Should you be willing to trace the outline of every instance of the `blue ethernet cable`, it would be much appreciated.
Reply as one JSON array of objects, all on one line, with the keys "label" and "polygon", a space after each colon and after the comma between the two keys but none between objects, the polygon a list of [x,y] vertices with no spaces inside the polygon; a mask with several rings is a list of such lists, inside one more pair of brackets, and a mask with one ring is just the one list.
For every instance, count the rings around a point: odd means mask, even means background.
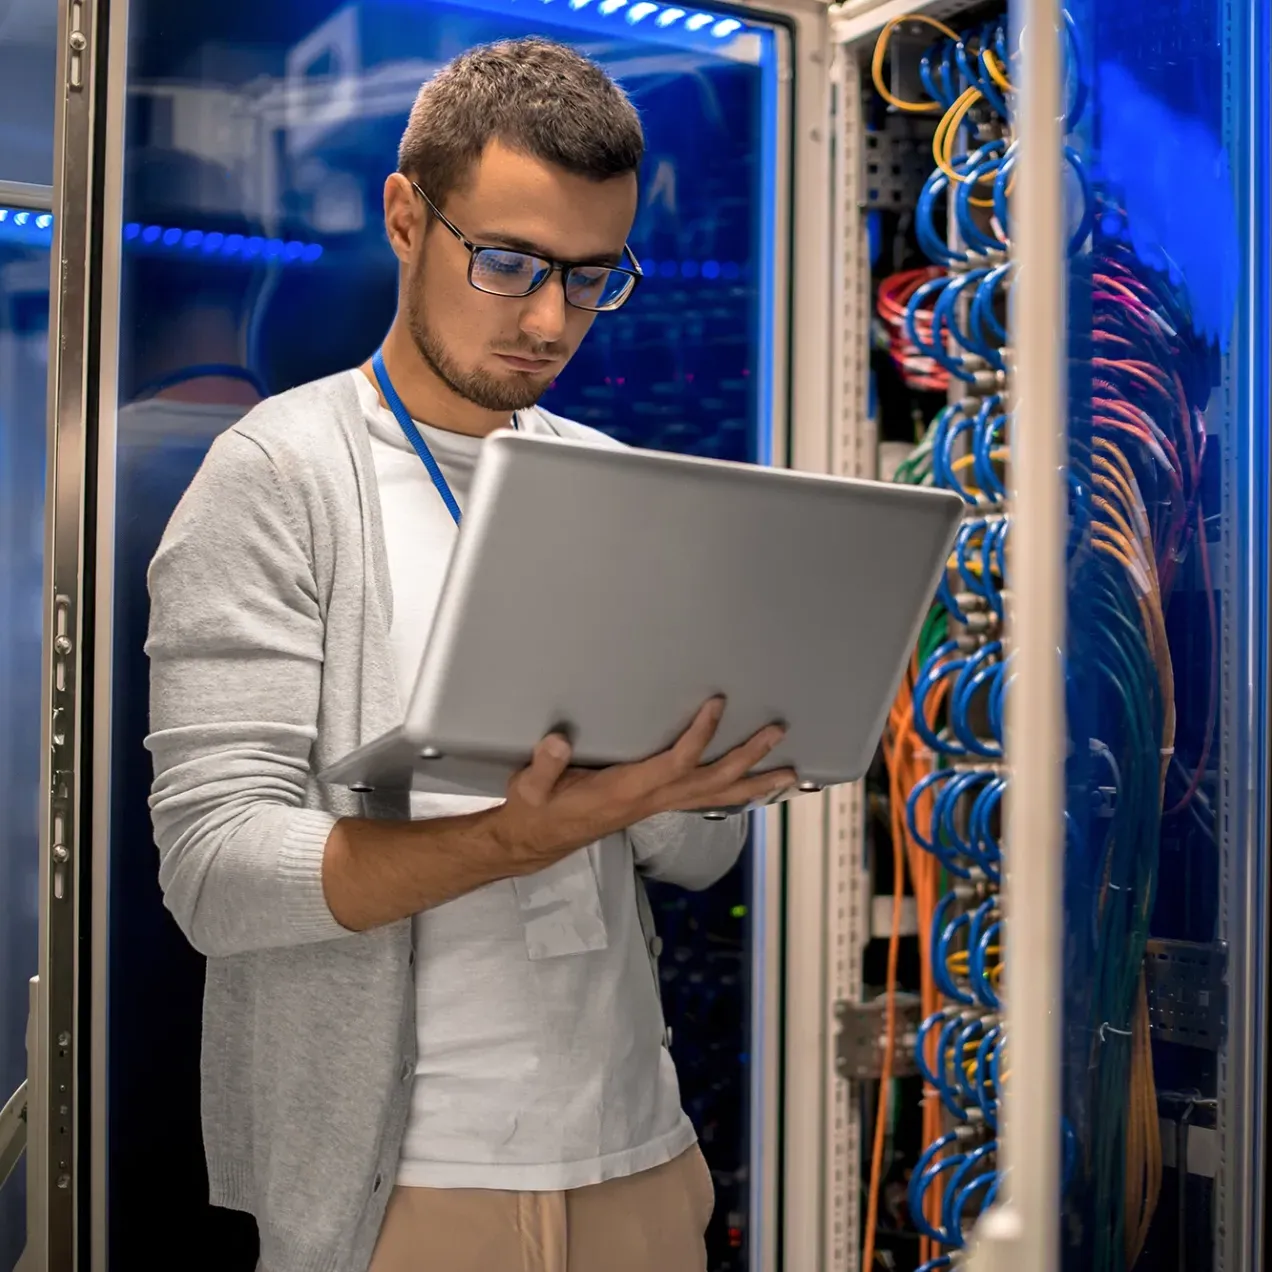
[{"label": "blue ethernet cable", "polygon": [[986,929],[971,947],[969,957],[970,981],[974,995],[978,998],[981,1004],[992,1010],[997,1010],[1002,1006],[998,994],[992,987],[988,978],[986,964],[989,949],[1002,926],[1001,920],[997,920]]},{"label": "blue ethernet cable", "polygon": [[958,1132],[951,1131],[934,1140],[921,1154],[910,1177],[907,1194],[912,1220],[921,1233],[944,1245],[951,1244],[947,1233],[932,1227],[925,1216],[923,1202],[926,1191],[936,1177],[945,1170],[956,1168],[961,1162],[963,1154],[956,1154],[932,1166],[933,1161],[939,1153],[958,1142]]},{"label": "blue ethernet cable", "polygon": [[1000,804],[1007,785],[1006,778],[995,774],[980,790],[973,801],[969,817],[968,830],[968,839],[976,848],[980,860],[992,862],[996,871],[1002,860],[1002,850],[998,840],[991,830],[991,817]]},{"label": "blue ethernet cable", "polygon": [[[958,1245],[962,1244],[961,1224],[955,1221],[955,1210],[957,1194],[974,1170],[988,1158],[993,1156],[997,1149],[997,1142],[991,1139],[966,1154],[963,1161],[953,1175],[945,1192],[943,1203],[942,1224],[948,1233],[959,1236]],[[988,1174],[994,1174],[992,1167]]]},{"label": "blue ethernet cable", "polygon": [[937,588],[936,599],[941,606],[958,622],[966,624],[969,620],[968,616],[959,605],[949,586],[948,574],[943,574]]},{"label": "blue ethernet cable", "polygon": [[[957,1232],[959,1237],[958,1245],[960,1249],[965,1243],[962,1233],[964,1221],[964,1214],[969,1198],[977,1191],[997,1187],[998,1171],[991,1168],[956,1190],[953,1184],[947,1196],[947,1221],[951,1232]],[[982,1207],[987,1207],[991,1203],[988,1197],[982,1201]]]},{"label": "blue ethernet cable", "polygon": [[987,96],[997,113],[1006,120],[1011,118],[1010,104],[998,84],[990,73],[986,60],[986,54],[993,51],[1006,71],[1006,58],[997,53],[996,45],[1002,37],[1002,22],[986,22],[982,27],[977,54],[977,63],[981,72],[977,82],[989,86],[992,94]]},{"label": "blue ethernet cable", "polygon": [[[940,1009],[924,1019],[917,1032],[915,1046],[916,1063],[922,1077],[938,1093],[942,1093],[946,1085],[944,1075],[938,1077],[928,1063],[926,1055],[926,1044],[929,1035],[938,1024],[943,1027],[947,1020],[947,1009]],[[944,1063],[938,1051],[938,1060]]]},{"label": "blue ethernet cable", "polygon": [[1096,211],[1095,201],[1084,163],[1075,148],[1066,144],[1063,155],[1077,176],[1083,200],[1083,211],[1077,227],[1069,242],[1069,255],[1076,255],[1090,235],[1094,227]]},{"label": "blue ethernet cable", "polygon": [[[977,570],[969,559],[969,553],[975,552],[977,559],[976,564],[983,566],[984,548],[984,537],[989,533],[990,524],[985,517],[964,521],[960,526],[955,538],[954,555],[956,569],[968,592],[984,600],[993,607],[996,590],[992,570],[987,574],[982,570]],[[973,547],[972,541],[980,536],[980,545]]]},{"label": "blue ethernet cable", "polygon": [[989,743],[976,736],[972,729],[968,714],[973,699],[998,673],[998,660],[1002,651],[1001,641],[990,641],[964,660],[951,692],[948,717],[955,736],[968,753],[990,759],[1000,759],[1003,754],[1002,744],[997,741]]},{"label": "blue ethernet cable", "polygon": [[[991,580],[998,578],[998,586],[992,586],[988,589],[987,598],[992,609],[1000,620],[1005,617],[1005,603],[1002,590],[1003,582],[1001,573],[996,573],[995,567],[997,563],[995,548],[1007,523],[1003,520],[995,524],[991,524],[982,539],[980,552],[982,571],[985,577]],[[994,736],[1001,740],[1001,726],[993,727]],[[993,725],[992,706],[993,700],[991,697],[991,725]]]},{"label": "blue ethernet cable", "polygon": [[[933,809],[933,826],[939,829],[938,842],[950,844],[954,851],[975,864],[994,882],[998,882],[999,874],[995,861],[982,852],[973,835],[965,837],[957,830],[956,817],[961,799],[977,785],[995,780],[995,774],[985,770],[963,770],[953,780],[945,785],[937,797]],[[970,877],[970,871],[951,871],[965,877]],[[944,852],[937,854],[949,868]]]},{"label": "blue ethernet cable", "polygon": [[975,427],[975,417],[967,415],[959,404],[950,404],[941,410],[934,420],[931,457],[933,483],[940,487],[952,490],[959,495],[970,508],[976,506],[976,497],[962,485],[952,468],[954,443],[958,437]]},{"label": "blue ethernet cable", "polygon": [[965,1154],[959,1153],[933,1164],[920,1174],[917,1169],[911,1177],[911,1188],[918,1201],[917,1216],[912,1202],[911,1207],[912,1218],[922,1234],[930,1237],[943,1245],[957,1247],[960,1243],[958,1234],[950,1233],[944,1226],[934,1227],[923,1217],[923,1208],[927,1192],[942,1175],[957,1171],[965,1160]]},{"label": "blue ethernet cable", "polygon": [[956,1037],[954,1044],[955,1061],[954,1066],[956,1088],[963,1100],[969,1105],[976,1103],[976,1092],[973,1086],[973,1077],[968,1074],[966,1057],[977,1033],[983,1033],[984,1026],[981,1018],[975,1017],[965,1025],[963,1029]]},{"label": "blue ethernet cable", "polygon": [[1076,128],[1082,117],[1088,96],[1088,86],[1083,71],[1083,56],[1075,22],[1071,13],[1066,7],[1062,12],[1066,30],[1068,58],[1066,68],[1066,78],[1072,80],[1073,88],[1067,106],[1065,118],[1065,131],[1070,132]]},{"label": "blue ethernet cable", "polygon": [[1011,236],[1008,194],[1010,175],[1014,167],[1017,147],[1014,140],[1008,147],[999,165],[993,185],[992,194],[995,217],[1003,234],[1008,240]]},{"label": "blue ethernet cable", "polygon": [[[948,330],[954,337],[959,346],[995,369],[1005,368],[996,340],[987,338],[976,319],[976,299],[982,287],[986,285],[991,274],[1000,268],[984,265],[972,269],[955,280],[938,301],[933,312],[934,336],[939,321],[941,330]],[[962,320],[956,307],[959,298],[970,289],[971,299]],[[939,318],[936,311],[938,306],[941,310]]]},{"label": "blue ethernet cable", "polygon": [[1004,519],[1000,524],[994,549],[998,575],[1003,581],[1005,586],[1009,584],[1005,548],[1006,538],[1010,528],[1010,520]]},{"label": "blue ethernet cable", "polygon": [[976,1058],[976,1088],[977,1102],[988,1126],[996,1133],[998,1128],[997,1120],[998,1092],[993,1086],[992,1075],[989,1066],[990,1055],[1003,1036],[1002,1024],[995,1024],[985,1032],[977,1049]]},{"label": "blue ethernet cable", "polygon": [[[1006,415],[999,410],[1001,403],[1001,395],[993,394],[985,399],[975,417],[975,428],[973,434],[974,472],[979,486],[986,496],[994,502],[1000,502],[1005,499],[1006,491],[996,471],[992,457],[995,441],[1002,441],[1006,423]],[[980,300],[981,293],[989,285],[989,278],[979,289],[973,303],[973,313]]]},{"label": "blue ethernet cable", "polygon": [[[920,193],[916,207],[915,229],[921,249],[935,264],[947,267],[968,262],[969,253],[949,248],[945,235],[937,233],[935,225],[935,202],[949,185],[949,178],[938,168],[927,178]],[[960,156],[953,164],[955,171],[959,170],[962,160]]]},{"label": "blue ethernet cable", "polygon": [[915,684],[913,694],[914,727],[924,742],[935,751],[948,755],[965,755],[965,749],[961,744],[939,736],[933,731],[927,720],[926,699],[936,681],[960,671],[965,664],[965,659],[956,656],[959,652],[958,641],[947,641],[937,648],[921,665]]},{"label": "blue ethernet cable", "polygon": [[949,907],[946,903],[954,900],[955,894],[951,891],[943,897],[934,914],[932,929],[933,972],[938,986],[946,997],[966,1006],[976,1005],[972,995],[955,984],[949,972],[947,962],[952,953],[951,946],[959,930],[970,923],[970,915],[965,912],[946,922],[942,922]]},{"label": "blue ethernet cable", "polygon": [[[976,338],[974,332],[964,331],[957,321],[955,306],[966,288],[983,280],[990,271],[986,266],[971,270],[950,281],[936,301],[933,311],[932,324],[933,346],[940,346],[942,332],[948,330],[958,344],[969,353],[984,360],[995,369],[1004,369],[1005,365],[998,350]],[[952,371],[955,360],[962,367],[963,361],[962,356],[948,354]]]},{"label": "blue ethernet cable", "polygon": [[978,942],[983,930],[983,926],[998,908],[998,894],[991,894],[970,912],[968,939],[969,956],[972,945]]},{"label": "blue ethernet cable", "polygon": [[[944,305],[946,292],[958,283],[948,275],[923,284],[911,295],[906,307],[904,322],[907,335],[913,345],[924,355],[933,359],[953,376],[969,383],[974,382],[974,374],[966,368],[964,360],[961,356],[949,353],[944,346],[942,331],[945,321]],[[917,321],[920,303],[928,296],[938,291],[942,294],[938,297],[932,312],[932,340],[925,340],[918,334]]]},{"label": "blue ethernet cable", "polygon": [[948,1052],[949,1040],[961,1021],[961,1013],[946,1007],[940,1014],[942,1027],[937,1044],[938,1069],[933,1075],[933,1085],[946,1109],[955,1120],[964,1123],[967,1119],[967,1114],[959,1098],[959,1094],[955,1088],[951,1086],[948,1077]]},{"label": "blue ethernet cable", "polygon": [[971,324],[985,335],[985,339],[1002,344],[1007,343],[1008,337],[1006,329],[994,313],[993,302],[1002,282],[1013,274],[1013,263],[1009,261],[994,267],[985,280],[977,289],[972,304]]},{"label": "blue ethernet cable", "polygon": [[947,782],[954,777],[957,771],[953,769],[941,769],[925,775],[911,790],[906,802],[906,813],[907,827],[916,843],[924,850],[937,857],[949,872],[959,878],[970,879],[970,870],[959,862],[953,853],[947,852],[939,832],[939,822],[934,809],[932,824],[935,833],[930,839],[919,832],[917,821],[917,805],[923,794],[934,785]]},{"label": "blue ethernet cable", "polygon": [[1007,105],[996,83],[989,74],[981,52],[992,24],[986,22],[979,33],[974,67],[967,51],[967,38],[960,39],[954,46],[956,62],[969,85],[976,87],[993,110],[1005,120],[1008,116]]},{"label": "blue ethernet cable", "polygon": [[939,68],[940,81],[943,87],[943,101],[947,103],[947,109],[953,106],[962,90],[958,80],[958,74],[954,62],[954,54],[952,43],[947,39],[943,43]]},{"label": "blue ethernet cable", "polygon": [[944,350],[937,315],[941,300],[939,295],[932,310],[932,340],[925,340],[919,335],[917,323],[921,305],[931,295],[944,292],[952,282],[950,276],[946,275],[924,283],[911,294],[905,309],[904,322],[907,337],[920,353],[935,360],[954,376],[971,381],[971,374],[962,369],[962,358],[956,360]]},{"label": "blue ethernet cable", "polygon": [[919,67],[919,75],[925,91],[932,100],[938,102],[946,111],[951,108],[955,99],[948,94],[948,80],[943,74],[940,83],[933,68],[933,53],[944,52],[940,42],[929,47],[920,58]]},{"label": "blue ethernet cable", "polygon": [[981,227],[973,213],[973,199],[977,193],[991,186],[991,179],[1002,165],[1002,153],[1006,148],[1007,142],[999,141],[983,148],[978,154],[985,154],[984,158],[967,164],[966,177],[958,183],[954,196],[955,219],[964,240],[970,249],[981,255],[989,255],[1008,251],[1009,245],[1006,240],[993,232],[992,225],[988,231]]},{"label": "blue ethernet cable", "polygon": [[988,693],[987,704],[991,736],[995,738],[1001,747],[1004,743],[1004,715],[1005,691],[1008,681],[1007,670],[1010,659],[1010,657],[996,665]]}]

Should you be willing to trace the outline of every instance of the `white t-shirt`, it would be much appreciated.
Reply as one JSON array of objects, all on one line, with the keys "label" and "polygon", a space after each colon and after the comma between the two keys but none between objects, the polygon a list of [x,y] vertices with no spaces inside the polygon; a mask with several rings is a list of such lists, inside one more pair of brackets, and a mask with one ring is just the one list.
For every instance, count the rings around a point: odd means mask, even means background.
[{"label": "white t-shirt", "polygon": [[[414,918],[418,1055],[412,1105],[397,1182],[403,1186],[548,1191],[580,1187],[654,1168],[686,1151],[696,1136],[683,1111],[637,908],[634,860],[628,836],[611,836],[532,877],[493,883]],[[410,696],[457,531],[422,462],[363,374],[354,372],[369,431],[381,504],[393,598],[392,645],[401,693]],[[481,440],[417,424],[463,510]],[[417,818],[454,815],[495,805],[490,799],[414,793],[411,814]],[[538,410],[520,411],[517,424],[525,432],[558,432]],[[572,435],[613,443],[581,425],[568,425]],[[516,641],[516,612],[509,611],[507,639]]]}]

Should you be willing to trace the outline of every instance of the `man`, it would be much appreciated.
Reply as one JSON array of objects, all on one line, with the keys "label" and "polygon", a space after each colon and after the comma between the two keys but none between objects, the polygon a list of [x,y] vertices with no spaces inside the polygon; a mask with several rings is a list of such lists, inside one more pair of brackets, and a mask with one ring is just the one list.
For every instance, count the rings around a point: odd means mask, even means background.
[{"label": "man", "polygon": [[[735,861],[745,831],[741,819],[711,824],[685,810],[746,804],[794,786],[790,771],[747,778],[781,738],[772,728],[713,765],[700,764],[723,706],[709,702],[671,752],[596,774],[571,769],[568,741],[548,736],[501,801],[414,796],[397,804],[318,784],[317,771],[402,719],[482,437],[500,426],[608,441],[534,406],[598,316],[629,297],[638,270],[627,248],[644,139],[634,108],[596,65],[545,40],[482,47],[459,58],[420,91],[384,194],[386,236],[400,263],[399,313],[371,364],[267,401],[219,439],[172,520],[151,570],[153,814],[166,902],[192,943],[209,957],[204,1023],[203,1112],[212,1201],[256,1215],[266,1272],[702,1272],[712,1189],[666,1050],[638,871],[698,888],[711,884]],[[507,642],[516,654],[516,597],[509,596]]]}]

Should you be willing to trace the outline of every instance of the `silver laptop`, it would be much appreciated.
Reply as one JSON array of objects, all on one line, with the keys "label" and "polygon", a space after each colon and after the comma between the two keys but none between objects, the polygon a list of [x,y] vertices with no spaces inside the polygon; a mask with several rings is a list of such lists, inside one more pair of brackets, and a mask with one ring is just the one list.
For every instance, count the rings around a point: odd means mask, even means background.
[{"label": "silver laptop", "polygon": [[320,775],[323,781],[365,790],[413,789],[501,796],[538,741],[554,728],[567,731],[579,766],[602,767],[646,758],[672,745],[705,700],[720,693],[729,699],[707,763],[774,721],[786,722],[788,735],[763,768],[794,767],[806,788],[824,787],[860,778],[869,764],[924,615],[942,574],[963,507],[955,494],[501,431],[487,438],[403,726],[368,742]]}]

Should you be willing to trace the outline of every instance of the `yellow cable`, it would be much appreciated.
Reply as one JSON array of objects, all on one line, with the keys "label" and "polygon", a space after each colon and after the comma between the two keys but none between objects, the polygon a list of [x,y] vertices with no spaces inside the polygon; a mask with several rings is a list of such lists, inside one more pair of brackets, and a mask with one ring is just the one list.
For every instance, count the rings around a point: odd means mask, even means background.
[{"label": "yellow cable", "polygon": [[1013,86],[1009,80],[996,54],[988,49],[984,49],[981,56],[987,71],[997,86],[1006,91],[1013,91]]},{"label": "yellow cable", "polygon": [[906,14],[893,19],[884,26],[876,42],[872,62],[872,77],[876,89],[882,98],[896,109],[913,113],[933,113],[941,109],[939,102],[907,102],[891,93],[883,81],[883,69],[888,45],[894,32],[900,25],[911,22],[925,24],[956,42],[959,38],[957,33],[940,21],[925,14]]},{"label": "yellow cable", "polygon": [[[1148,597],[1138,598],[1146,636],[1158,673],[1164,707],[1161,767],[1162,795],[1173,747],[1176,725],[1173,670],[1153,547],[1149,539],[1143,505],[1134,498],[1134,477],[1129,462],[1122,451],[1106,439],[1096,438],[1096,448],[1103,453],[1093,455],[1095,481],[1098,486],[1108,481],[1119,496],[1128,520],[1132,520],[1140,528],[1135,538],[1141,543],[1143,560],[1147,563],[1150,592]],[[1097,525],[1092,529],[1109,534],[1108,530]]]},{"label": "yellow cable", "polygon": [[963,183],[967,179],[953,169],[952,160],[954,139],[963,119],[971,108],[982,96],[979,89],[972,87],[965,90],[942,117],[933,136],[933,156],[938,167],[952,182]]},{"label": "yellow cable", "polygon": [[[953,166],[955,140],[964,119],[970,110],[983,96],[979,89],[972,87],[964,91],[942,118],[933,137],[933,153],[936,164],[952,183],[966,184],[973,179],[957,172]],[[968,201],[974,206],[991,209],[994,205],[994,200],[972,197]],[[981,173],[975,179],[976,184],[992,184],[995,179],[995,173]]]}]

